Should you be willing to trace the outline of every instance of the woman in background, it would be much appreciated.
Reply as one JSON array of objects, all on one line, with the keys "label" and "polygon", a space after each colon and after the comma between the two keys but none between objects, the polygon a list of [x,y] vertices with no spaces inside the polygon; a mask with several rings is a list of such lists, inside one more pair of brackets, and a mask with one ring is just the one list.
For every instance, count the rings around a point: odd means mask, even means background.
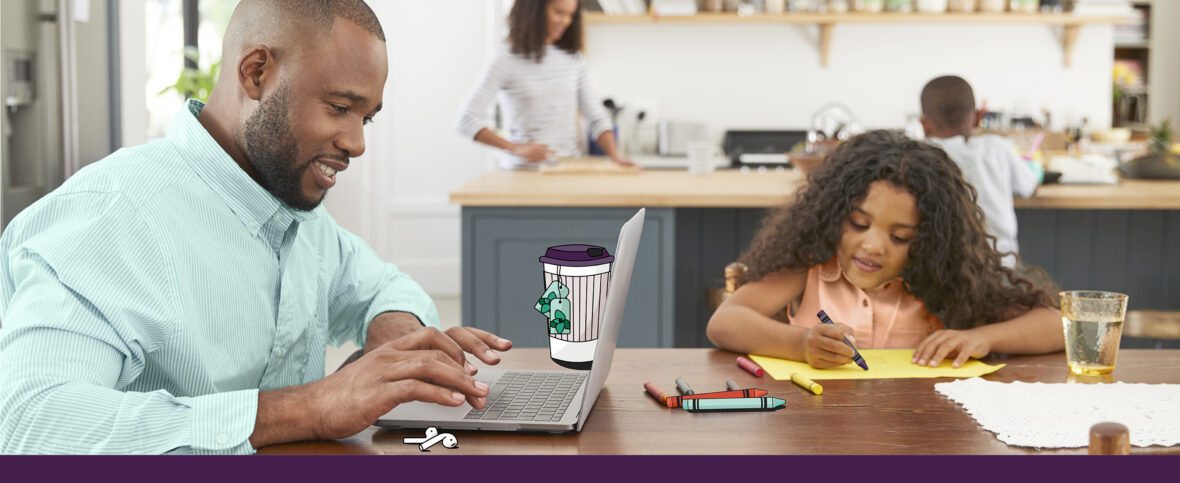
[{"label": "woman in background", "polygon": [[[613,162],[629,166],[634,164],[619,154],[610,119],[589,88],[585,62],[582,54],[583,24],[579,0],[516,0],[508,17],[509,29],[508,41],[485,66],[475,87],[465,101],[456,124],[457,131],[465,137],[504,151],[499,163],[502,169],[534,169],[539,162],[580,154],[578,111],[587,119],[591,136]],[[508,139],[504,139],[487,127],[486,112],[498,94],[508,129]]]}]

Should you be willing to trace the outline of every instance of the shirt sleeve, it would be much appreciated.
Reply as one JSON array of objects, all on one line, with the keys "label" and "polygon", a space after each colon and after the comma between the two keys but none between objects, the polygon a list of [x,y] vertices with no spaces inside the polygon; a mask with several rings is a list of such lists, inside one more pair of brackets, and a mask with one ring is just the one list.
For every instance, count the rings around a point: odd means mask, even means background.
[{"label": "shirt sleeve", "polygon": [[588,77],[588,73],[584,59],[579,57],[578,64],[578,98],[579,106],[583,116],[587,119],[591,139],[597,141],[602,134],[613,129],[611,120],[602,106],[601,102],[590,87]]},{"label": "shirt sleeve", "polygon": [[1014,195],[1024,198],[1027,198],[1033,195],[1038,185],[1037,175],[1029,164],[1019,155],[1014,146],[1009,142],[1003,142],[1000,146],[1004,155],[1010,176],[1010,181]]},{"label": "shirt sleeve", "polygon": [[337,346],[351,340],[359,347],[364,347],[369,324],[380,313],[393,311],[406,312],[416,316],[424,325],[439,328],[439,318],[435,304],[422,287],[407,274],[398,270],[397,266],[385,262],[359,237],[337,226],[336,228],[340,250],[340,269],[330,289],[330,341]]},{"label": "shirt sleeve", "polygon": [[487,62],[479,76],[476,84],[464,101],[454,126],[455,130],[467,139],[473,139],[480,130],[488,127],[487,117],[489,108],[495,103],[497,94],[503,84],[506,74],[506,70],[502,64],[504,57],[498,54]]},{"label": "shirt sleeve", "polygon": [[8,227],[3,241],[3,325],[0,329],[0,453],[134,454],[187,453],[252,453],[248,438],[253,430],[257,408],[257,391],[240,391],[180,398],[163,389],[142,393],[127,389],[143,376],[146,358],[166,345],[174,333],[175,283],[151,233],[124,200],[100,196],[61,196],[33,208]]}]

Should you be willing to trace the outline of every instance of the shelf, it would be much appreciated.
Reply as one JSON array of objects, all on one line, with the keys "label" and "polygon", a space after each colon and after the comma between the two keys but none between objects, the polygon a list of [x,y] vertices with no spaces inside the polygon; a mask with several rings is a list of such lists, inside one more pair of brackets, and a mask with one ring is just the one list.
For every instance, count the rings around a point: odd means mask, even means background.
[{"label": "shelf", "polygon": [[624,15],[608,15],[596,12],[585,12],[584,19],[587,24],[678,23],[775,23],[798,24],[837,23],[866,23],[883,24],[912,23],[931,24],[964,23],[1071,25],[1098,24],[1113,24],[1126,22],[1129,18],[1116,16],[1075,16],[1071,14],[1013,13],[950,13],[934,14],[912,13],[860,13],[828,14],[810,13],[758,14],[744,16],[732,13],[700,13],[688,16]]},{"label": "shelf", "polygon": [[1124,49],[1150,49],[1150,44],[1146,41],[1139,42],[1115,42],[1115,48]]},{"label": "shelf", "polygon": [[817,25],[820,29],[820,54],[822,66],[827,66],[832,27],[837,24],[960,24],[965,23],[988,24],[1021,24],[1044,25],[1064,28],[1061,38],[1065,66],[1070,67],[1074,47],[1081,25],[1117,24],[1127,22],[1130,17],[1112,16],[1075,16],[1071,14],[1015,13],[946,13],[934,14],[912,13],[844,13],[840,14],[798,13],[740,15],[732,13],[700,13],[688,16],[626,15],[608,15],[597,12],[586,12],[583,17],[587,25],[634,24],[764,24]]}]

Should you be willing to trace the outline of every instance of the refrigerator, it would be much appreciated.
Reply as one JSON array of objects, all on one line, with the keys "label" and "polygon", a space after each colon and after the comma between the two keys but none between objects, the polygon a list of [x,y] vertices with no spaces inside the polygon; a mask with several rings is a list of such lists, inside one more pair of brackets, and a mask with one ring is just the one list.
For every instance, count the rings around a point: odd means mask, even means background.
[{"label": "refrigerator", "polygon": [[109,20],[116,3],[108,0],[1,0],[0,8],[0,98],[3,102],[0,117],[0,229],[4,229],[18,213],[60,185],[83,165],[106,156],[114,145],[112,107],[116,106],[111,96],[117,70],[110,67],[118,32]]}]

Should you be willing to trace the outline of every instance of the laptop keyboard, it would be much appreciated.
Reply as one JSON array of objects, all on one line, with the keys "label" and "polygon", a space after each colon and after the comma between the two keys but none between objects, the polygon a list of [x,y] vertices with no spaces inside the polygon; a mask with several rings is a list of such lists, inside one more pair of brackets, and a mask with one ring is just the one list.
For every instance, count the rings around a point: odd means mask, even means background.
[{"label": "laptop keyboard", "polygon": [[587,373],[561,372],[542,372],[521,371],[505,373],[491,386],[484,409],[473,409],[467,413],[464,419],[471,420],[523,420],[552,422],[559,421],[585,379]]}]

